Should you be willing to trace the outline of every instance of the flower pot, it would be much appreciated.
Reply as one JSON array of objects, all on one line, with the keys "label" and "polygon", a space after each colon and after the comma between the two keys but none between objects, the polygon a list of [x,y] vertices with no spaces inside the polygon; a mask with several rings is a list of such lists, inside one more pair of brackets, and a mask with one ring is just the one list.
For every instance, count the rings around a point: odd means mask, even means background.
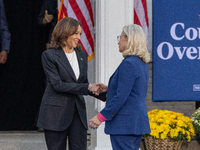
[{"label": "flower pot", "polygon": [[149,150],[180,150],[181,145],[183,141],[182,140],[178,141],[173,141],[168,138],[163,140],[162,139],[158,139],[150,137],[146,137],[144,138],[146,149]]}]

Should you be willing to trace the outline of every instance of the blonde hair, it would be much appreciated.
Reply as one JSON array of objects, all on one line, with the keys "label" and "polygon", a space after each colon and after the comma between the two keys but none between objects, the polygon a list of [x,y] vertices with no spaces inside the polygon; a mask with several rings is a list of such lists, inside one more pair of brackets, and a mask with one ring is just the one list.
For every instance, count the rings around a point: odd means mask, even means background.
[{"label": "blonde hair", "polygon": [[123,57],[125,57],[129,55],[133,55],[137,56],[142,59],[145,63],[148,63],[150,60],[150,55],[147,48],[147,45],[145,33],[144,33],[142,28],[139,25],[133,24],[125,26],[124,26],[122,30],[126,35],[128,39],[128,41],[124,52],[122,53]]}]

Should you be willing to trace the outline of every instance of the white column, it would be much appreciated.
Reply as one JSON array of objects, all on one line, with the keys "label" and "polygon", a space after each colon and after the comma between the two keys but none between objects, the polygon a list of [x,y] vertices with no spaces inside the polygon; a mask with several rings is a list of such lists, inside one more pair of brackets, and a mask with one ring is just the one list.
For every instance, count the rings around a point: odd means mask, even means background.
[{"label": "white column", "polygon": [[[96,64],[96,82],[100,82],[107,85],[108,83],[109,77],[113,74],[115,70],[121,62],[123,58],[121,53],[119,53],[118,43],[117,39],[117,35],[121,35],[122,28],[124,25],[133,24],[133,0],[96,0],[96,46],[95,50]],[[88,148],[91,150],[112,150],[109,135],[104,134],[104,128],[105,124],[102,123],[97,130],[91,130],[91,146]],[[99,112],[105,105],[105,103],[98,100],[96,100],[95,109]]]}]

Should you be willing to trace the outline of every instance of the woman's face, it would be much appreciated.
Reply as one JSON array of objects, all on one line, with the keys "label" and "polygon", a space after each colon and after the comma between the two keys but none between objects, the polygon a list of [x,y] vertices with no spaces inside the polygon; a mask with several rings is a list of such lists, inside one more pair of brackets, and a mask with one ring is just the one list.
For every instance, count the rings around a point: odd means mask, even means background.
[{"label": "woman's face", "polygon": [[121,35],[120,35],[118,43],[119,47],[119,52],[121,52],[122,53],[125,49],[128,39],[124,32],[122,31]]},{"label": "woman's face", "polygon": [[68,37],[68,39],[66,41],[66,47],[68,47],[70,49],[77,47],[78,41],[80,40],[81,36],[81,26],[79,25],[77,30],[76,33]]}]

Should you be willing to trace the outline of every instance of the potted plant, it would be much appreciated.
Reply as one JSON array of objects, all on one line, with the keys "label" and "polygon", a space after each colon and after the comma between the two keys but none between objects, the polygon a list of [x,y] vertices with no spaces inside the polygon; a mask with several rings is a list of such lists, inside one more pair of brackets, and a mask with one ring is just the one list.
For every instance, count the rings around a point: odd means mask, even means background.
[{"label": "potted plant", "polygon": [[181,146],[183,140],[185,140],[190,141],[193,136],[195,136],[195,133],[194,128],[192,122],[189,117],[185,116],[181,113],[179,113],[167,110],[161,110],[155,109],[153,110],[148,112],[149,119],[151,131],[151,133],[143,135],[145,143],[147,150],[156,150],[160,149],[165,150],[179,150]]}]

